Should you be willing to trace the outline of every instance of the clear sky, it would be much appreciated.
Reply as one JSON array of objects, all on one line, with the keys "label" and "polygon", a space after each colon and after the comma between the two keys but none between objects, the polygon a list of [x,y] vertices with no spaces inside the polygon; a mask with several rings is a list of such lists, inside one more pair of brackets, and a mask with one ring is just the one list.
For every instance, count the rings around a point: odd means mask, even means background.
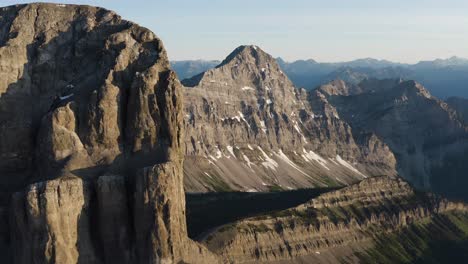
[{"label": "clear sky", "polygon": [[[256,44],[274,56],[280,56],[289,61],[299,59],[312,59],[325,62],[342,61],[370,57],[395,61],[413,63],[419,61],[453,56],[468,57],[468,0],[328,0],[324,1],[308,0],[154,0],[97,0],[51,1],[53,2],[98,5],[115,11],[124,17],[152,30],[163,40],[171,60],[194,59],[222,59],[237,46],[244,44]],[[27,1],[0,0],[1,5],[8,5]]]}]

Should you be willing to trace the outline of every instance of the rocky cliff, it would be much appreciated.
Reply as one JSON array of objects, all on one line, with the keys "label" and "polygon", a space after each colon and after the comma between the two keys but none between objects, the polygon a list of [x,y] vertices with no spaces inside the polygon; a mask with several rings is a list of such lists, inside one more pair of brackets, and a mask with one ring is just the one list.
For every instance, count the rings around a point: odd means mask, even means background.
[{"label": "rocky cliff", "polygon": [[[361,258],[367,254],[368,250],[374,248],[379,237],[397,233],[409,226],[428,223],[443,215],[456,214],[466,223],[468,216],[468,205],[461,203],[453,203],[433,195],[415,192],[407,183],[398,178],[380,177],[374,177],[363,181],[358,184],[324,194],[297,207],[262,216],[250,218],[220,227],[201,238],[210,250],[227,257],[233,263],[358,263]],[[450,222],[431,231],[436,232],[449,229]],[[409,245],[403,243],[398,246],[405,247]],[[468,235],[465,230],[464,239]]]},{"label": "rocky cliff", "polygon": [[468,168],[464,160],[468,151],[468,128],[462,118],[463,113],[461,108],[455,108],[431,95],[422,85],[414,81],[392,80],[368,80],[356,86],[351,86],[341,82],[334,82],[320,87],[316,92],[327,99],[331,105],[333,105],[341,117],[356,131],[374,133],[387,145],[395,155],[399,174],[418,187],[438,192],[450,197],[468,199],[465,191],[468,186],[468,182],[463,173]]},{"label": "rocky cliff", "polygon": [[45,4],[30,4],[0,8],[0,141],[0,185],[2,194],[2,225],[7,225],[10,232],[2,232],[2,247],[2,252],[9,252],[13,263],[132,263],[217,262],[216,258],[205,249],[187,238],[182,166],[183,154],[183,115],[181,87],[170,67],[162,42],[149,30],[132,23],[105,9],[86,6]]},{"label": "rocky cliff", "polygon": [[446,100],[447,104],[455,110],[456,110],[458,117],[464,122],[465,126],[468,126],[468,99],[463,98],[459,97],[451,97]]},{"label": "rocky cliff", "polygon": [[307,187],[346,185],[364,178],[379,175],[395,175],[395,158],[386,145],[374,133],[356,133],[346,122],[342,120],[333,106],[328,103],[326,97],[314,98],[304,90],[296,89],[279,67],[276,60],[256,46],[241,46],[236,49],[220,64],[215,68],[183,81],[185,87],[185,127],[186,133],[185,186],[188,191],[232,190],[253,191]]}]

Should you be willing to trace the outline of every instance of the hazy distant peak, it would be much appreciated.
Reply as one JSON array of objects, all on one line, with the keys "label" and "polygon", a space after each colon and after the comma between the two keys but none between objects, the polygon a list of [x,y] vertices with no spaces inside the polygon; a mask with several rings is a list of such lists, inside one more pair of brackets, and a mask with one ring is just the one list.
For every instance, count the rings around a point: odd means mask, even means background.
[{"label": "hazy distant peak", "polygon": [[468,66],[468,59],[455,56],[445,59],[436,59],[432,61],[420,61],[420,62],[416,64],[416,66],[421,67],[439,67],[458,66]]}]

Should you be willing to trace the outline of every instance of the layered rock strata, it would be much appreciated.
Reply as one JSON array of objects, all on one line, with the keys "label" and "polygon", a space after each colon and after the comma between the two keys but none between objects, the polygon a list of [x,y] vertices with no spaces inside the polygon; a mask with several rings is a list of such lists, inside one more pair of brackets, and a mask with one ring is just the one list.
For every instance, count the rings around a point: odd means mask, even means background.
[{"label": "layered rock strata", "polygon": [[345,188],[322,195],[306,203],[294,208],[262,216],[247,219],[220,227],[203,238],[203,242],[213,251],[228,258],[233,263],[294,263],[312,262],[317,263],[359,263],[359,254],[372,247],[375,238],[381,235],[397,232],[408,225],[428,221],[434,216],[453,211],[468,215],[468,205],[461,203],[454,203],[429,194],[416,193],[407,183],[398,178],[375,177]]}]

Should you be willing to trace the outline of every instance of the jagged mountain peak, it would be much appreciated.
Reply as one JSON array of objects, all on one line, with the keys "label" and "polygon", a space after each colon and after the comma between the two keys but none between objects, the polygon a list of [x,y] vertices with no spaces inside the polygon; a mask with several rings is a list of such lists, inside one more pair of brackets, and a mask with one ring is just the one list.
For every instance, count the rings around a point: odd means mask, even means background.
[{"label": "jagged mountain peak", "polygon": [[271,55],[264,51],[259,47],[255,45],[243,45],[238,47],[227,56],[216,68],[227,67],[233,68],[244,67],[248,67],[248,70],[258,73],[267,71],[267,70],[276,72],[282,74],[282,73],[277,62]]},{"label": "jagged mountain peak", "polygon": [[230,62],[235,59],[238,58],[244,58],[252,56],[257,56],[261,54],[264,55],[269,55],[265,52],[259,47],[255,45],[241,45],[232,51],[223,61],[220,65],[220,66]]},{"label": "jagged mountain peak", "polygon": [[[219,65],[212,69],[208,70],[193,77],[182,81],[183,84],[188,87],[203,86],[203,82],[214,83],[222,83],[226,86],[234,85],[244,87],[244,86],[251,87],[264,88],[274,86],[293,87],[291,82],[281,69],[276,59],[264,51],[260,47],[253,45],[242,45],[233,50]],[[275,81],[276,85],[272,85],[271,81]]]},{"label": "jagged mountain peak", "polygon": [[406,93],[413,94],[417,96],[422,96],[426,98],[432,98],[432,96],[430,93],[423,85],[416,81],[412,80],[406,80],[408,81],[403,81],[398,84],[395,88],[399,90],[403,90]]}]

